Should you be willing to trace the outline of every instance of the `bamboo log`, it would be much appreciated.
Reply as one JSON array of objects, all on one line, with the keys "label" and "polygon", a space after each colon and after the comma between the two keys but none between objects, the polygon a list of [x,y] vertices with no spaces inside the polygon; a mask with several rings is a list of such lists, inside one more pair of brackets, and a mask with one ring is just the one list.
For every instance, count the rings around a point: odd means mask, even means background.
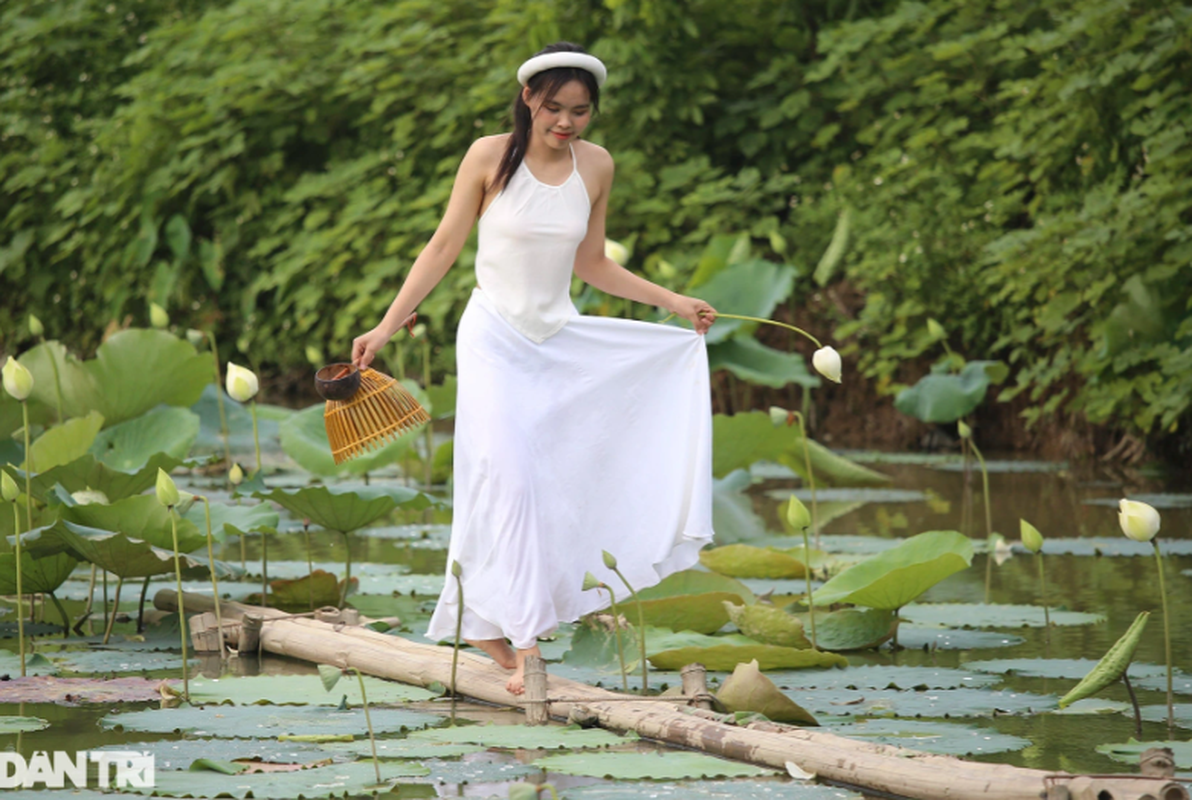
[{"label": "bamboo log", "polygon": [[[1190,800],[1184,785],[1166,778],[1129,775],[1085,776],[977,762],[847,739],[830,733],[769,723],[743,728],[727,724],[710,711],[682,710],[659,700],[635,699],[553,676],[548,676],[549,697],[566,698],[550,701],[551,716],[595,719],[605,728],[636,731],[640,736],[783,770],[788,762],[825,780],[873,792],[921,800]],[[261,648],[273,653],[340,667],[353,666],[365,673],[420,686],[450,682],[452,651],[448,648],[420,644],[359,627],[329,625],[309,618],[293,617],[275,609],[223,603],[225,619],[251,614],[262,617]],[[459,684],[466,695],[486,702],[525,708],[527,702],[504,689],[509,673],[491,660],[462,651],[459,658]],[[168,611],[177,608],[174,590],[162,589],[153,600],[157,608]],[[213,606],[209,595],[187,595],[187,606],[201,611]]]},{"label": "bamboo log", "polygon": [[524,687],[526,699],[526,720],[528,725],[544,725],[549,722],[548,677],[544,659],[539,656],[527,656],[524,663]]}]

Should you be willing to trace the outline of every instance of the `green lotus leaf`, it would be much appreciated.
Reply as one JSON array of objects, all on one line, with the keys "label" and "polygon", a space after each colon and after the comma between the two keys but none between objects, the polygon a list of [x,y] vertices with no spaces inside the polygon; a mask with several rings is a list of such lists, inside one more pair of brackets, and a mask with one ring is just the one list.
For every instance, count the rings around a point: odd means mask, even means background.
[{"label": "green lotus leaf", "polygon": [[805,649],[799,649],[760,644],[747,646],[722,645],[709,647],[686,647],[661,652],[648,656],[648,660],[658,669],[677,670],[690,663],[700,662],[710,671],[727,671],[735,669],[737,664],[757,660],[761,670],[815,668],[836,666],[845,667],[848,663],[845,657],[837,654]]},{"label": "green lotus leaf", "polygon": [[[416,741],[408,737],[401,739],[389,739],[376,741],[376,756],[381,759],[453,759],[465,755],[482,752],[489,748],[480,745],[464,743],[454,744]],[[357,758],[372,758],[372,744],[367,739],[353,742],[331,742],[320,745],[323,750],[335,754],[353,755]],[[464,726],[451,730],[467,730]]]},{"label": "green lotus leaf", "polygon": [[69,417],[81,417],[93,410],[100,412],[106,425],[111,426],[139,416],[161,404],[189,407],[196,402],[213,375],[212,356],[208,353],[199,354],[190,343],[162,330],[129,329],[114,334],[99,347],[94,359],[83,362],[65,353],[57,343],[47,343],[33,348],[22,356],[22,361],[35,376],[34,396],[43,404],[53,408],[55,404],[55,386],[51,355],[58,360],[64,412]]},{"label": "green lotus leaf", "polygon": [[185,459],[199,432],[200,418],[189,409],[177,407],[158,407],[140,416],[107,428],[95,440],[90,450],[98,460],[111,468],[126,472],[132,472],[143,468],[155,454],[164,453],[176,459]]},{"label": "green lotus leaf", "polygon": [[[58,666],[40,653],[26,655],[26,677],[49,675],[56,675],[60,671]],[[0,648],[0,676],[15,677],[20,675],[20,658],[18,652]],[[26,635],[29,635],[29,623],[26,621]],[[1,727],[0,734],[5,732]]]},{"label": "green lotus leaf", "polygon": [[713,478],[713,496],[712,501],[713,526],[716,544],[727,544],[748,540],[758,539],[767,535],[766,524],[753,508],[753,498],[745,492],[752,484],[752,478],[749,470],[737,469],[722,478]]},{"label": "green lotus leaf", "polygon": [[35,717],[17,716],[0,716],[0,735],[4,735],[41,730],[50,727],[49,721]]},{"label": "green lotus leaf", "polygon": [[1096,751],[1105,755],[1116,761],[1134,765],[1138,764],[1142,753],[1149,749],[1157,747],[1166,747],[1172,749],[1176,770],[1192,770],[1192,741],[1150,741],[1138,742],[1132,738],[1126,743],[1102,744],[1095,747]]},{"label": "green lotus leaf", "polygon": [[748,637],[766,644],[797,648],[809,648],[811,644],[806,637],[803,622],[798,618],[777,607],[760,603],[744,606],[726,602],[725,608],[731,621]]},{"label": "green lotus leaf", "polygon": [[833,727],[832,733],[845,737],[880,744],[892,745],[935,754],[959,756],[984,755],[1018,751],[1032,745],[1029,739],[999,732],[991,728],[952,722],[896,719],[872,719]]},{"label": "green lotus leaf", "polygon": [[639,599],[648,600],[687,595],[694,595],[711,592],[725,592],[738,595],[747,603],[753,603],[756,599],[753,593],[739,580],[712,572],[692,569],[672,573],[659,583],[638,592]]},{"label": "green lotus leaf", "polygon": [[956,531],[930,531],[911,537],[893,548],[869,558],[839,573],[813,593],[813,600],[818,606],[842,602],[882,609],[895,610],[907,605],[941,580],[969,566],[973,555],[972,541]]},{"label": "green lotus leaf", "polygon": [[[106,730],[121,728],[126,731],[165,733],[180,732],[219,738],[275,738],[280,735],[340,734],[364,735],[368,729],[362,706],[343,711],[325,706],[274,706],[250,705],[238,708],[235,713],[219,714],[210,709],[188,706],[161,709],[157,708],[110,714],[99,720],[99,726]],[[377,733],[402,731],[437,724],[443,719],[437,715],[403,709],[374,708],[370,705],[371,724]]]},{"label": "green lotus leaf", "polygon": [[[22,541],[30,553],[40,558],[58,553],[67,553],[78,560],[92,563],[122,578],[138,578],[170,572],[174,569],[174,551],[156,547],[145,541],[122,533],[79,525],[62,519],[50,526],[36,529],[22,535]],[[182,561],[183,576],[189,578],[203,578],[210,575],[206,560],[183,554]]]},{"label": "green lotus leaf", "polygon": [[[816,644],[821,649],[837,652],[876,648],[894,635],[898,622],[896,614],[890,610],[874,608],[844,608],[825,613],[817,609],[815,618],[816,626]],[[808,614],[803,614],[799,617],[804,620],[804,630],[809,629]]]},{"label": "green lotus leaf", "polygon": [[421,492],[403,487],[370,487],[354,490],[335,489],[325,486],[312,486],[298,489],[275,489],[269,492],[259,492],[254,495],[261,499],[276,502],[296,517],[310,519],[312,523],[326,529],[345,533],[362,528],[382,518],[400,505],[415,510],[430,506],[430,500]]},{"label": "green lotus leaf", "polygon": [[952,423],[972,412],[982,401],[990,384],[1005,379],[1006,366],[1000,361],[970,361],[959,374],[930,373],[922,378],[913,386],[901,391],[895,399],[895,407],[900,411],[921,421],[931,423]]},{"label": "green lotus leaf", "polygon": [[[53,593],[63,584],[79,563],[77,559],[65,552],[35,558],[24,550],[21,555],[21,567],[22,589],[24,593]],[[14,553],[0,553],[0,595],[16,595],[16,557]]]},{"label": "green lotus leaf", "polygon": [[[103,492],[112,502],[139,494],[154,485],[158,468],[169,472],[185,462],[164,453],[156,453],[142,468],[132,471],[118,470],[101,463],[89,453],[69,463],[32,476],[31,485],[34,497],[44,502],[56,485],[60,484],[69,493],[90,489]],[[12,473],[23,488],[24,482],[24,473],[15,469]]]},{"label": "green lotus leaf", "polygon": [[[216,541],[222,541],[229,535],[242,535],[249,532],[276,529],[279,522],[279,515],[268,503],[261,503],[250,505],[230,505],[219,503],[210,503],[212,538]],[[206,532],[206,511],[203,502],[195,502],[182,517],[194,526],[204,537]]]},{"label": "green lotus leaf", "polygon": [[780,388],[792,383],[809,388],[817,388],[822,380],[808,371],[805,359],[798,353],[789,353],[773,349],[752,338],[739,337],[708,346],[709,371],[724,369],[741,379],[753,384]]},{"label": "green lotus leaf", "polygon": [[[0,388],[0,441],[5,445],[17,445],[10,439],[11,434],[21,429],[24,425],[22,403]],[[53,405],[47,406],[31,395],[27,400],[30,426],[44,426],[57,419]],[[31,350],[21,356],[19,361],[28,368],[27,357]],[[20,463],[15,458],[8,463]],[[50,342],[52,344],[62,347],[58,342]],[[35,390],[37,385],[35,375]]]},{"label": "green lotus leaf", "polygon": [[721,547],[702,550],[699,555],[701,564],[713,571],[725,576],[747,578],[803,578],[806,574],[806,564],[795,557],[772,548],[762,548],[744,544],[734,544]]},{"label": "green lotus leaf", "polygon": [[[132,539],[137,539],[159,548],[173,551],[173,536],[169,509],[163,506],[151,495],[139,495],[112,502],[108,505],[92,504],[63,507],[62,515],[64,519],[82,526],[118,532]],[[183,517],[176,520],[179,552],[187,553],[205,546],[206,536],[189,519]]]},{"label": "green lotus leaf", "polygon": [[[339,706],[345,695],[348,707],[360,707],[361,701],[359,681],[353,677],[341,681],[334,691],[324,692],[318,674],[302,675],[272,675],[229,677],[210,679],[202,677],[192,678],[190,682],[190,695],[193,703],[229,703],[235,705],[308,705]],[[374,708],[379,705],[435,699],[438,695],[426,689],[365,675],[364,680],[370,707]]]},{"label": "green lotus leaf", "polygon": [[86,454],[91,447],[104,423],[103,416],[97,412],[91,412],[85,416],[69,420],[48,430],[31,443],[31,452],[34,472],[43,472],[71,462]]},{"label": "green lotus leaf", "polygon": [[[424,433],[421,426],[400,436],[376,449],[337,465],[332,456],[324,420],[324,404],[318,404],[293,414],[279,424],[279,433],[281,445],[286,454],[306,470],[320,476],[362,475],[400,461],[405,454]],[[425,394],[411,380],[402,383],[429,412],[430,403]]]},{"label": "green lotus leaf", "polygon": [[754,777],[775,774],[773,770],[718,758],[701,753],[677,751],[660,752],[604,752],[552,755],[537,759],[534,765],[550,772],[625,780],[679,780],[703,777]]},{"label": "green lotus leaf", "polygon": [[[278,763],[309,763],[326,757],[327,753],[320,745],[292,741],[227,739],[188,739],[171,737],[154,741],[120,742],[91,748],[97,750],[128,750],[151,753],[155,762],[155,770],[158,775],[164,772],[185,772],[196,759],[203,758],[228,761],[255,760]],[[196,682],[203,679],[197,678],[191,681],[192,693]],[[369,744],[367,738],[361,743],[367,748]]]},{"label": "green lotus leaf", "polygon": [[[720,629],[729,619],[724,607],[724,602],[743,602],[742,597],[736,593],[722,592],[708,592],[699,594],[660,598],[641,601],[641,608],[645,624],[675,630],[690,630],[709,635]],[[636,620],[636,612],[630,609],[631,602],[621,600],[619,607],[623,612]]]},{"label": "green lotus leaf", "polygon": [[[737,469],[746,469],[759,460],[775,461],[783,464],[807,480],[806,457],[798,428],[793,426],[775,426],[766,412],[756,411],[732,416],[715,415],[713,419],[713,474],[720,478]],[[889,484],[889,477],[836,454],[811,440],[807,448],[817,486],[876,486]]]},{"label": "green lotus leaf", "polygon": [[[790,295],[796,274],[794,268],[758,259],[754,259],[730,265],[699,286],[699,296],[714,307],[728,313],[768,319],[778,304]],[[714,345],[741,334],[746,334],[757,328],[758,323],[722,318],[705,335],[708,345]]]},{"label": "green lotus leaf", "polygon": [[[900,611],[900,616],[906,621],[927,625],[947,626],[961,624],[968,628],[992,628],[1043,627],[1045,623],[1043,608],[1039,606],[1000,604],[925,603],[909,605]],[[1104,621],[1106,616],[1096,613],[1069,611],[1054,608],[1050,610],[1050,624],[1059,626],[1096,624]]]},{"label": "green lotus leaf", "polygon": [[[210,769],[198,771],[156,771],[152,792],[154,796],[180,797],[287,798],[362,796],[370,795],[376,780],[376,771],[370,760],[344,764],[323,764],[292,771],[269,771],[233,774],[226,774]],[[424,777],[430,775],[431,769],[423,764],[391,761],[381,765],[381,778],[385,786],[397,783],[402,777]]]},{"label": "green lotus leaf", "polygon": [[[270,593],[270,606],[292,613],[312,610],[326,606],[338,606],[343,584],[333,573],[317,569],[307,575],[292,579],[278,579],[269,581]],[[352,578],[353,587],[358,585],[358,579]],[[351,586],[348,593],[352,592]]]},{"label": "green lotus leaf", "polygon": [[433,419],[437,420],[449,418],[454,416],[456,407],[457,385],[456,375],[450,374],[444,378],[443,384],[429,386],[426,390],[426,395],[429,400]]},{"label": "green lotus leaf", "polygon": [[731,712],[757,712],[774,721],[809,726],[818,726],[818,722],[812,714],[782,693],[774,683],[761,672],[756,659],[746,663],[739,663],[717,692],[716,697]]},{"label": "green lotus leaf", "polygon": [[461,744],[474,744],[492,748],[519,749],[584,749],[603,748],[635,742],[639,738],[636,734],[622,735],[600,729],[582,729],[577,726],[555,726],[533,727],[521,725],[489,725],[480,725],[427,729],[412,732],[406,737],[410,741]]}]

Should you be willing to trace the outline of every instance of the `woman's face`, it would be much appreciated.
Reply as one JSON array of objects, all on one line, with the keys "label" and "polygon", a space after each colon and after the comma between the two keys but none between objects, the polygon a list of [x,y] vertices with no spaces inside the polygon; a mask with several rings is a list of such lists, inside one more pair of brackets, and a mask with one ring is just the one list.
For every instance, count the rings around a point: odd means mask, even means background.
[{"label": "woman's face", "polygon": [[547,99],[542,96],[531,96],[528,88],[523,90],[523,98],[530,109],[532,122],[531,139],[537,139],[554,149],[564,149],[583,132],[591,118],[591,100],[587,89],[580,81],[574,80],[563,85],[555,95]]}]

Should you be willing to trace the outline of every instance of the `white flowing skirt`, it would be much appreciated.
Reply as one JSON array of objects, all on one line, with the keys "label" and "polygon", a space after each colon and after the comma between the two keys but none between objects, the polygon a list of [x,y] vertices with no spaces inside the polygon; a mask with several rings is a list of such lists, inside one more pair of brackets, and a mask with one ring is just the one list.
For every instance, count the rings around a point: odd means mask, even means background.
[{"label": "white flowing skirt", "polygon": [[690,567],[712,536],[711,417],[707,356],[703,337],[688,329],[630,320],[577,315],[548,340],[536,345],[508,324],[481,290],[475,290],[462,318],[457,335],[458,390],[454,455],[454,515],[448,555],[447,581],[425,635],[436,641],[453,641],[460,599],[450,565],[457,559],[462,569],[464,604],[462,639],[507,639],[523,650],[557,629],[559,621],[571,621],[607,605],[607,592],[581,591],[585,572],[590,572],[623,595],[625,587],[603,563],[602,551],[609,551],[636,590],[656,583],[670,573]]}]

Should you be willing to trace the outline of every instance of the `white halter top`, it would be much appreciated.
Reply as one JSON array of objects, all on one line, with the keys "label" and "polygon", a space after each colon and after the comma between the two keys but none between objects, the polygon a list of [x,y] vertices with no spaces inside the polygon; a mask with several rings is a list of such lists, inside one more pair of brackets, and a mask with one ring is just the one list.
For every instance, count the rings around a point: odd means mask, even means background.
[{"label": "white halter top", "polygon": [[591,203],[571,148],[573,171],[561,185],[544,184],[535,178],[523,160],[504,188],[484,212],[478,224],[478,250],[475,265],[478,285],[508,323],[532,341],[541,343],[561,329],[577,312],[570,298],[570,285],[577,248],[587,232]]}]

